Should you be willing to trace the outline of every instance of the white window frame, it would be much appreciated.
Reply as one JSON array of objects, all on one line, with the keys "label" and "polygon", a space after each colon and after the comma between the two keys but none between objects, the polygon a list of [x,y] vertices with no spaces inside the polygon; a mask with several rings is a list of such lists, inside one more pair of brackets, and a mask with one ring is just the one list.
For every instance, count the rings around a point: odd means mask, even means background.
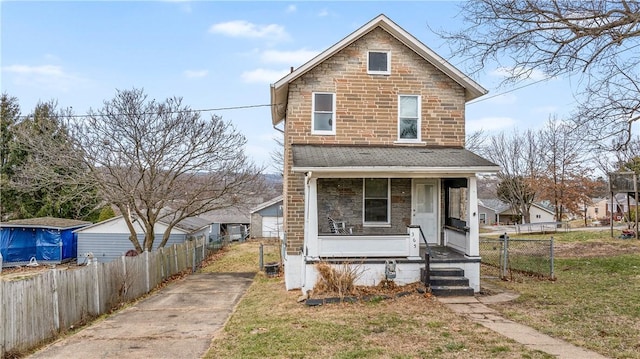
[{"label": "white window frame", "polygon": [[[312,100],[311,123],[311,133],[314,135],[336,135],[336,94],[331,92],[312,92]],[[315,116],[316,112],[321,113],[330,113],[325,111],[315,111],[315,99],[317,94],[322,95],[332,95],[332,110],[331,114],[332,114],[331,118],[332,124],[331,122],[332,130],[315,130]]]},{"label": "white window frame", "polygon": [[[397,142],[407,142],[411,143],[422,142],[421,135],[422,131],[421,130],[421,95],[409,94],[399,94],[398,97],[398,108],[397,131]],[[417,125],[417,138],[413,139],[409,139],[401,138],[401,97],[417,97],[417,117],[416,121]]]},{"label": "white window frame", "polygon": [[[391,51],[385,50],[371,50],[367,52],[367,74],[382,75],[390,75],[391,73]],[[370,70],[370,54],[372,53],[385,53],[387,56],[387,67],[386,71],[382,71]]]},{"label": "white window frame", "polygon": [[[390,227],[391,223],[391,178],[363,178],[363,194],[362,211],[363,227]],[[378,221],[366,221],[366,198],[367,200],[366,191],[366,179],[387,179],[387,221],[382,222]]]}]

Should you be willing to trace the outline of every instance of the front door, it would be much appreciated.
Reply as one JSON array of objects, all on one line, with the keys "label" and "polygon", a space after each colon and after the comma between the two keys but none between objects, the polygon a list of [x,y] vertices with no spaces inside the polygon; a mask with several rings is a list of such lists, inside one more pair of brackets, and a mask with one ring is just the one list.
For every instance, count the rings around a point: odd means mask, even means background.
[{"label": "front door", "polygon": [[416,225],[420,225],[428,243],[433,244],[438,244],[439,233],[438,228],[438,207],[437,203],[438,195],[438,181],[434,179],[414,179],[412,185],[412,224]]}]

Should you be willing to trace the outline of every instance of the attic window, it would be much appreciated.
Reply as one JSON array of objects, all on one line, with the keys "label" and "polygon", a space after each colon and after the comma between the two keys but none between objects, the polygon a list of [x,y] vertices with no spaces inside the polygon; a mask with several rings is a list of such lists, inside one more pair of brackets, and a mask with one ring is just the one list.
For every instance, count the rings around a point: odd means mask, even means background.
[{"label": "attic window", "polygon": [[389,51],[368,51],[368,74],[378,74],[389,75],[391,72],[390,67],[391,63],[390,58],[391,55]]}]

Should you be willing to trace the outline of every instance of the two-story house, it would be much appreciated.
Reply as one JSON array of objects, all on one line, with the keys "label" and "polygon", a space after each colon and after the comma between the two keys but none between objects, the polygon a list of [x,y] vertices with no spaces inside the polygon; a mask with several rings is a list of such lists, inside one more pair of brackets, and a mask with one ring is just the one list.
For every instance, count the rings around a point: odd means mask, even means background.
[{"label": "two-story house", "polygon": [[496,165],[464,149],[465,133],[465,103],[487,93],[484,89],[385,16],[381,14],[271,86],[272,125],[284,127],[284,226],[286,251],[284,261],[286,288],[308,290],[314,287],[317,277],[315,264],[321,261],[362,266],[363,273],[358,284],[375,285],[389,274],[387,263],[395,264],[395,282],[405,284],[420,281],[425,265],[424,255],[427,241],[433,255],[431,267],[462,268],[474,291],[480,289],[476,174],[498,171]]}]

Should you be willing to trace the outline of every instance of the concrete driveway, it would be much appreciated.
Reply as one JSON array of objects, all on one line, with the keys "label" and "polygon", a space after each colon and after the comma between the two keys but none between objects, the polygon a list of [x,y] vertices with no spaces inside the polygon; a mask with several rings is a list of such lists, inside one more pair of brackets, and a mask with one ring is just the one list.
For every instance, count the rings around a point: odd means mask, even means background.
[{"label": "concrete driveway", "polygon": [[204,355],[217,331],[221,329],[239,301],[253,280],[255,273],[197,273],[173,283],[138,303],[85,328],[73,335],[50,344],[34,354],[29,358],[199,358]]}]

